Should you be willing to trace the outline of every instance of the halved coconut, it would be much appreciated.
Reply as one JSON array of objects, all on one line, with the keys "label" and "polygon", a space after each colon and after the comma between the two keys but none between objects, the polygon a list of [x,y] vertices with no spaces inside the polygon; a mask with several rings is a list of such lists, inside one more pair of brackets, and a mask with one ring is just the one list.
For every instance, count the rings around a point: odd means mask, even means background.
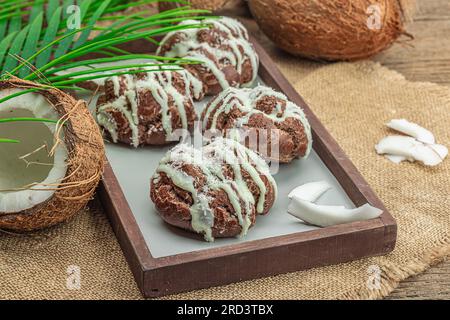
[{"label": "halved coconut", "polygon": [[0,82],[0,99],[15,93],[32,88],[40,88],[41,90],[20,95],[0,104],[0,118],[21,117],[47,118],[59,121],[55,123],[27,122],[13,122],[0,124],[0,137],[20,140],[17,144],[0,144],[0,229],[23,231],[29,231],[51,226],[66,220],[76,214],[92,197],[102,174],[105,157],[103,140],[98,127],[90,114],[84,101],[79,101],[57,89],[46,89],[38,84],[18,79]]}]

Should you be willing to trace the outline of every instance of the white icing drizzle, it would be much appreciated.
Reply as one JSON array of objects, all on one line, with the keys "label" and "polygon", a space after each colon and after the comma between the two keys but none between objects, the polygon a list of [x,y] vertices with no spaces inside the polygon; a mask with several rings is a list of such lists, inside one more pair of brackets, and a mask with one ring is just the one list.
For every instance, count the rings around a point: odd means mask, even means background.
[{"label": "white icing drizzle", "polygon": [[127,100],[125,96],[121,96],[112,102],[105,104],[98,108],[97,113],[97,122],[109,132],[113,141],[113,142],[117,142],[118,137],[117,130],[117,124],[112,116],[108,112],[104,112],[109,109],[113,109],[122,113],[127,120],[130,124],[130,128],[132,132],[132,144],[137,147],[139,144],[139,137],[138,128],[134,121],[133,112],[127,108]]},{"label": "white icing drizzle", "polygon": [[[242,227],[241,236],[246,234],[251,224],[252,207],[256,207],[256,212],[261,214],[264,210],[264,206],[267,189],[260,175],[264,175],[272,186],[276,198],[277,188],[274,178],[270,175],[269,169],[265,161],[252,151],[235,141],[229,139],[219,138],[199,150],[187,144],[179,144],[167,153],[158,166],[154,178],[159,179],[159,173],[164,172],[176,186],[190,193],[193,199],[193,204],[190,208],[192,228],[197,232],[204,234],[206,241],[213,241],[211,229],[214,225],[214,215],[213,210],[210,206],[211,200],[210,191],[221,189],[226,193],[241,227]],[[194,179],[181,170],[182,164],[192,164],[201,170],[205,179],[205,185],[199,190],[195,189]],[[259,198],[255,199],[243,177],[243,169],[247,172],[252,180],[257,186],[259,190]],[[222,171],[225,164],[229,165],[234,174],[233,180],[226,178]]]},{"label": "white icing drizzle", "polygon": [[209,58],[202,54],[197,52],[190,52],[184,57],[187,58],[191,58],[202,62],[205,67],[212,72],[215,77],[222,88],[228,88],[229,84],[224,73],[222,71],[217,65],[216,63]]},{"label": "white icing drizzle", "polygon": [[[179,113],[183,129],[188,129],[187,113],[186,115],[185,105],[192,96],[196,99],[201,99],[203,87],[203,83],[189,72],[184,70],[158,71],[159,67],[154,67],[156,71],[145,72],[141,73],[139,79],[135,76],[127,74],[122,76],[115,76],[108,78],[112,83],[116,99],[106,103],[98,107],[97,112],[97,117],[98,123],[106,129],[115,143],[118,139],[117,126],[113,117],[107,114],[112,110],[120,112],[128,121],[132,134],[132,145],[136,148],[139,144],[139,107],[141,102],[139,100],[139,92],[145,90],[149,90],[153,97],[158,103],[161,109],[162,123],[163,128],[167,136],[172,135],[172,122],[171,115],[169,110],[170,106],[169,102],[171,97]],[[178,74],[184,83],[185,88],[184,92],[179,92],[174,85],[173,74]]]},{"label": "white icing drizzle", "polygon": [[[312,137],[310,125],[303,111],[299,106],[288,100],[285,95],[270,88],[265,86],[258,86],[252,89],[244,88],[229,88],[223,91],[209,102],[206,108],[205,114],[203,118],[203,128],[208,129],[215,130],[217,125],[217,121],[221,113],[228,114],[233,108],[237,108],[242,112],[246,114],[234,123],[234,127],[241,127],[246,125],[251,117],[255,114],[261,114],[275,122],[282,122],[289,118],[294,118],[299,120],[303,126],[308,142],[307,149],[304,156],[306,158],[309,154],[312,148]],[[284,112],[282,112],[282,106],[277,104],[273,112],[268,114],[260,110],[256,109],[257,102],[267,96],[272,96],[278,99],[286,102]],[[212,114],[212,120],[209,127],[207,125]],[[283,115],[279,116],[280,112]]]},{"label": "white icing drizzle", "polygon": [[[238,21],[234,19],[226,17],[222,17],[219,19],[207,19],[202,21],[194,20],[187,20],[180,23],[180,25],[212,24],[214,28],[224,32],[227,36],[221,43],[221,47],[212,46],[208,43],[204,42],[199,42],[197,34],[201,28],[194,28],[178,31],[180,30],[170,32],[163,38],[157,52],[158,56],[164,44],[175,35],[180,35],[180,41],[172,45],[169,51],[164,52],[165,57],[178,57],[191,58],[202,62],[205,67],[212,72],[223,89],[227,89],[230,85],[226,79],[224,72],[220,68],[215,61],[208,57],[203,51],[207,52],[218,61],[222,59],[227,59],[230,64],[234,66],[240,75],[242,72],[242,66],[245,60],[249,59],[252,69],[252,79],[246,83],[241,84],[245,87],[251,86],[257,75],[259,59],[248,39],[247,29]],[[223,47],[229,47],[231,50],[225,48]]]}]

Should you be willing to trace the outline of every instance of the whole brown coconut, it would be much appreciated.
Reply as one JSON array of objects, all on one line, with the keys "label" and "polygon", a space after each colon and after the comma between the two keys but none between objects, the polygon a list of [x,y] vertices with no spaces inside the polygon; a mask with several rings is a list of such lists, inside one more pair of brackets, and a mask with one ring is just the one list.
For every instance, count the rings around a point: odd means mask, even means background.
[{"label": "whole brown coconut", "polygon": [[259,26],[268,37],[280,48],[294,55],[323,60],[355,60],[369,57],[391,46],[398,37],[403,34],[408,35],[404,30],[405,16],[414,4],[412,0],[307,0],[249,0],[250,9]]},{"label": "whole brown coconut", "polygon": [[39,88],[40,90],[15,97],[0,104],[0,117],[35,117],[53,119],[58,123],[24,122],[4,123],[0,128],[0,137],[17,138],[21,142],[16,144],[3,143],[0,150],[0,229],[19,231],[30,231],[51,226],[69,219],[82,209],[92,197],[102,174],[105,157],[103,140],[98,127],[90,114],[84,101],[78,100],[59,90],[44,88],[38,84],[14,78],[15,79],[0,82],[0,98],[6,97],[13,93],[29,89]]},{"label": "whole brown coconut", "polygon": [[[204,9],[214,11],[221,9],[228,1],[229,0],[192,0],[188,1],[185,2],[188,2],[192,9]],[[182,3],[176,2],[163,2],[165,1],[159,2],[159,11],[164,11],[172,9],[179,7],[181,7],[187,5]]]}]

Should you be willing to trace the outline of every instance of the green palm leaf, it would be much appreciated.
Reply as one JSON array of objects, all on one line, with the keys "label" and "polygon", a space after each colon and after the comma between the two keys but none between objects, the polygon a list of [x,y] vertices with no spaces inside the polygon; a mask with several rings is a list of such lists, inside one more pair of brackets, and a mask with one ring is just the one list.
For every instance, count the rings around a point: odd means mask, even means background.
[{"label": "green palm leaf", "polygon": [[[5,35],[7,27],[7,21],[6,19],[4,20],[0,20],[0,39],[4,39],[3,38]],[[1,65],[1,61],[0,63]]]},{"label": "green palm leaf", "polygon": [[3,61],[13,40],[17,33],[18,32],[14,32],[9,34],[1,41],[0,42],[0,66],[1,66]]},{"label": "green palm leaf", "polygon": [[[48,23],[49,21],[49,25],[55,11],[59,9],[59,0],[49,0],[47,4],[47,7],[45,11],[46,19]],[[59,22],[58,23],[59,25]]]},{"label": "green palm leaf", "polygon": [[[29,92],[34,92],[48,88],[84,90],[76,86],[79,82],[118,75],[163,70],[170,64],[170,70],[174,70],[173,64],[178,65],[198,62],[191,60],[174,58],[170,59],[164,58],[167,63],[160,63],[158,69],[153,62],[141,64],[131,63],[118,66],[91,67],[91,65],[136,59],[164,60],[162,58],[147,54],[132,54],[116,46],[135,40],[142,39],[157,43],[153,37],[172,31],[205,26],[200,24],[178,26],[172,24],[187,19],[204,19],[206,16],[192,16],[195,15],[209,13],[209,11],[191,9],[187,6],[178,8],[149,16],[147,9],[131,14],[118,12],[125,9],[158,1],[154,0],[129,1],[125,0],[108,0],[104,1],[88,0],[0,0],[0,75],[3,80],[15,76],[41,83],[43,87],[23,90],[0,99],[0,103]],[[81,28],[72,31],[68,26],[68,19],[74,18],[66,10],[71,3],[79,5]],[[33,121],[48,122],[53,120],[31,118],[27,119],[10,118],[0,119],[0,123],[15,121]],[[102,53],[104,57],[82,60],[84,56],[91,53]],[[97,22],[108,20],[113,23],[106,27],[99,27]],[[0,143],[19,143],[17,140],[0,138]],[[70,71],[74,67],[86,67],[82,70]],[[93,30],[98,34],[92,37]]]},{"label": "green palm leaf", "polygon": [[[67,52],[67,51],[72,43],[74,38],[74,34],[72,34],[72,36],[64,38],[59,44],[56,50],[55,51],[55,56],[60,56]],[[63,6],[64,11],[63,12],[65,18],[63,21],[67,24],[65,25],[69,24],[69,21],[70,17],[68,12],[66,11],[70,8],[68,7],[74,4],[72,0],[65,0]],[[67,29],[66,31],[65,29],[65,34],[67,34],[74,30]]]},{"label": "green palm leaf", "polygon": [[17,143],[21,142],[19,140],[11,139],[0,138],[0,143]]},{"label": "green palm leaf", "polygon": [[8,52],[9,55],[7,57],[5,61],[4,68],[5,71],[11,70],[16,67],[18,63],[18,59],[13,55],[17,52],[21,52],[24,43],[30,27],[28,24],[26,27],[21,30],[13,40]]},{"label": "green palm leaf", "polygon": [[20,30],[22,25],[22,20],[21,13],[19,10],[15,10],[15,12],[8,13],[10,14],[8,15],[12,16],[10,22],[9,21],[9,26],[8,33],[11,33]]},{"label": "green palm leaf", "polygon": [[[22,59],[26,59],[30,58],[37,49],[40,36],[41,32],[41,29],[43,21],[43,12],[40,12],[32,23],[22,51]],[[19,73],[19,77],[24,77],[30,72],[26,68],[22,68]],[[33,63],[33,61],[29,59],[28,63]]]},{"label": "green palm leaf", "polygon": [[[133,2],[122,0],[95,1],[91,0],[64,0],[63,5],[57,0],[40,0],[24,2],[17,0],[9,0],[6,8],[0,10],[0,33],[3,25],[6,30],[5,20],[8,25],[8,34],[17,28],[19,32],[13,41],[5,38],[0,44],[0,57],[7,54],[6,61],[0,61],[0,74],[7,78],[10,74],[39,82],[38,76],[42,73],[50,74],[52,70],[60,65],[70,63],[75,59],[79,59],[89,53],[102,53],[106,56],[112,57],[129,54],[127,51],[117,48],[120,44],[139,39],[146,39],[155,43],[153,37],[174,30],[202,26],[197,24],[190,26],[175,26],[170,24],[181,21],[187,17],[194,18],[190,15],[209,12],[204,10],[192,10],[187,6],[148,16],[142,16],[141,13],[123,14],[117,20],[111,14],[116,14],[120,10],[143,4],[157,2],[153,0],[144,0]],[[74,31],[67,27],[69,16],[62,17],[65,13],[67,6],[75,3],[80,5],[80,18],[83,28]],[[109,18],[116,20],[111,26],[100,28],[96,26],[99,20],[104,20]],[[20,30],[21,18],[35,16],[35,20]],[[1,14],[17,14],[9,18],[1,19]],[[90,37],[91,31],[101,31],[95,38]],[[34,65],[37,70],[31,72],[30,65]],[[199,16],[194,19],[203,19],[203,16]],[[18,59],[23,60],[19,65]],[[161,59],[155,56],[156,60]]]},{"label": "green palm leaf", "polygon": [[1,123],[20,122],[40,122],[55,123],[55,124],[59,121],[50,119],[42,118],[23,117],[16,117],[14,118],[4,118],[0,119],[0,125]]},{"label": "green palm leaf", "polygon": [[[104,13],[111,1],[109,0],[103,2],[101,6],[96,10],[94,14],[90,19],[88,23],[88,28],[81,33],[79,39],[74,43],[73,48],[76,48],[80,46],[87,41],[88,38],[97,21],[102,15]],[[86,1],[86,3],[90,3],[90,1]]]},{"label": "green palm leaf", "polygon": [[33,2],[35,3],[34,4],[31,10],[29,18],[29,21],[34,21],[38,15],[43,14],[43,10],[42,5],[43,7],[44,0],[37,0]]},{"label": "green palm leaf", "polygon": [[[41,44],[42,47],[45,47],[52,42],[55,38],[58,31],[58,27],[60,22],[62,11],[62,7],[56,7],[50,19],[47,15],[48,24]],[[50,47],[45,50],[41,52],[41,54],[37,56],[36,61],[36,67],[39,68],[46,64],[50,59],[52,51]],[[1,61],[0,64],[1,67]]]}]

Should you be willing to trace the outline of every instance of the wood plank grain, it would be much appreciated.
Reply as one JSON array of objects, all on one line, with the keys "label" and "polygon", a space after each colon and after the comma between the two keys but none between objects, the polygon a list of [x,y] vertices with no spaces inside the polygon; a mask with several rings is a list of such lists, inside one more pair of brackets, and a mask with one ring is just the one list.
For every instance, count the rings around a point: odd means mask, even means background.
[{"label": "wood plank grain", "polygon": [[[413,22],[408,27],[408,31],[414,35],[413,47],[407,47],[397,44],[376,58],[380,63],[405,75],[407,79],[415,81],[428,81],[450,86],[450,0],[418,0],[418,11]],[[450,258],[446,261],[428,270],[420,275],[409,278],[402,282],[397,289],[390,294],[386,299],[450,299]]]},{"label": "wood plank grain", "polygon": [[430,269],[423,274],[409,278],[402,282],[396,290],[389,295],[386,299],[394,300],[413,299],[441,299],[446,300],[450,299],[450,259]]},{"label": "wood plank grain", "polygon": [[407,31],[414,36],[414,40],[410,41],[397,43],[386,51],[376,56],[373,60],[378,61],[384,65],[401,73],[408,79],[414,81],[428,81],[450,86],[450,2],[447,0],[418,0],[418,8],[413,22],[407,25]]},{"label": "wood plank grain", "polygon": [[[372,59],[388,67],[401,73],[410,81],[427,81],[450,86],[450,0],[417,0],[417,10],[413,21],[407,25],[407,31],[415,36],[413,41],[397,43],[386,51],[378,55]],[[387,299],[450,299],[450,259],[419,275],[405,280]],[[273,45],[259,29],[255,23],[249,19],[243,19],[251,34],[272,54],[281,54],[275,50]]]}]

